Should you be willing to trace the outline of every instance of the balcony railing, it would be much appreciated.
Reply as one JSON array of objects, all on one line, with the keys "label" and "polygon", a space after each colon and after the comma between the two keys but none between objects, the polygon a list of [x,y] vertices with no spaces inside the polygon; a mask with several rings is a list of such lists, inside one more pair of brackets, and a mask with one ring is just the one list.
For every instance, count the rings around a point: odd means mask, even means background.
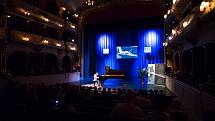
[{"label": "balcony railing", "polygon": [[34,21],[37,21],[46,25],[57,28],[62,28],[63,24],[64,26],[64,21],[58,16],[52,14],[48,12],[36,7],[29,4],[23,1],[19,0],[11,0],[7,2],[7,8],[8,8],[6,12],[7,13],[18,16],[23,16],[21,17],[27,18]]},{"label": "balcony railing", "polygon": [[49,47],[54,47],[60,49],[64,49],[64,45],[63,41],[49,38],[33,34],[28,33],[15,30],[11,30],[10,33],[10,40],[19,42],[29,44],[39,45],[43,45]]}]

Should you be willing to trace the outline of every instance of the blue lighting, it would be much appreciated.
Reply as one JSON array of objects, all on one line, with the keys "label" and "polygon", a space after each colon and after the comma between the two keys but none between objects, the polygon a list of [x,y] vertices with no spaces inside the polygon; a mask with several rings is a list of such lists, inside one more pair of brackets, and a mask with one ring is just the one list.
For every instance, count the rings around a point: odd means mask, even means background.
[{"label": "blue lighting", "polygon": [[[154,28],[156,29],[146,29],[137,31],[117,32],[112,32],[100,33],[93,35],[89,35],[87,41],[86,40],[85,57],[84,76],[87,77],[92,77],[94,72],[98,72],[101,76],[101,74],[105,74],[105,66],[110,66],[111,69],[119,70],[123,70],[125,71],[127,76],[130,77],[137,77],[138,75],[138,69],[141,68],[145,68],[149,65],[147,64],[152,64],[163,63],[163,29],[158,29]],[[129,59],[117,59],[117,47],[120,47],[118,46],[125,47],[137,47],[137,52],[135,58]],[[147,52],[144,52],[144,48],[145,50]]]},{"label": "blue lighting", "polygon": [[[138,34],[139,44],[140,48],[139,55],[143,55],[139,57],[140,64],[140,68],[145,68],[149,64],[163,63],[163,45],[162,47],[163,39],[163,30],[161,29],[153,29],[151,30],[144,30],[139,32]],[[142,51],[140,50],[144,50],[147,52]],[[147,51],[146,49],[147,47]]]},{"label": "blue lighting", "polygon": [[[116,45],[115,44],[116,38],[116,34],[114,33],[100,33],[102,34],[97,34],[96,37],[96,41],[97,45],[95,55],[96,55],[95,59],[96,63],[96,72],[98,72],[101,76],[101,74],[105,74],[105,66],[109,66],[113,69],[116,69],[116,56],[114,55],[116,52],[116,48],[115,50]],[[103,52],[105,51],[103,50],[109,50],[108,54]]]},{"label": "blue lighting", "polygon": [[145,45],[152,46],[156,45],[156,42],[159,41],[160,37],[159,39],[159,33],[154,30],[150,30],[147,32],[146,33],[144,36],[146,36],[146,41]]}]

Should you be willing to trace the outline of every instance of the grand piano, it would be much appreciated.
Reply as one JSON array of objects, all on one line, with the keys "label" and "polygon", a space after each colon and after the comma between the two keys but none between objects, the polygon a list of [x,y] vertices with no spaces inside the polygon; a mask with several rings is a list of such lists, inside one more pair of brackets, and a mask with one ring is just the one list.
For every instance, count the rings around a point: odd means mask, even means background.
[{"label": "grand piano", "polygon": [[114,70],[112,69],[108,66],[106,66],[105,69],[105,74],[104,75],[100,75],[99,77],[99,81],[100,79],[102,86],[104,82],[104,81],[108,79],[124,79],[126,77],[125,72],[126,71],[120,70]]}]

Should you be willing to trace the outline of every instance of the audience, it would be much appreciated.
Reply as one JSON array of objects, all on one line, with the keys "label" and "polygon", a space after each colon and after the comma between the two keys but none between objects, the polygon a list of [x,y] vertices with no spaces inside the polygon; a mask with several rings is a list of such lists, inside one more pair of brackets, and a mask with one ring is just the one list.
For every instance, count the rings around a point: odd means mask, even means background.
[{"label": "audience", "polygon": [[169,106],[167,105],[169,105],[167,100],[166,99],[166,98],[158,96],[159,97],[157,97],[152,101],[154,102],[152,102],[155,107],[156,110],[153,111],[148,113],[145,117],[146,120],[149,121],[170,121],[170,114],[169,114],[167,109],[168,109]]},{"label": "audience", "polygon": [[123,103],[118,103],[113,109],[111,115],[112,116],[114,120],[132,120],[141,119],[143,117],[143,113],[141,108],[134,105],[134,102],[136,98],[136,94],[133,91],[129,90],[126,94],[125,98],[126,98],[125,102]]},{"label": "audience", "polygon": [[[62,113],[65,115],[69,112],[68,115],[72,115],[72,117],[67,116],[71,118],[77,117],[73,120],[89,120],[90,118],[98,120],[109,120],[112,116],[113,120],[144,120],[149,121],[158,120],[169,121],[170,117],[170,113],[168,113],[168,108],[172,98],[164,95],[162,91],[144,90],[136,90],[116,89],[99,89],[91,87],[78,86],[69,84],[55,84],[51,85],[39,84],[22,84],[13,81],[9,81],[7,85],[2,90],[0,96],[0,114],[1,112],[0,121],[3,116],[11,115],[5,118],[8,119],[14,118],[18,121],[23,121],[16,119],[22,117],[19,110],[23,111],[23,118],[27,115],[33,115],[37,114],[37,120],[41,120],[40,118],[48,117],[47,121],[55,120],[55,116],[63,116],[60,118],[66,117],[66,116],[59,115]],[[10,110],[11,114],[10,112],[8,115],[6,110]],[[172,103],[171,106],[173,107],[177,105]],[[80,115],[86,115],[89,114],[88,117]],[[20,116],[16,117],[17,113]],[[6,113],[7,115],[2,115]],[[7,107],[11,107],[10,109]],[[110,117],[109,119],[106,117]],[[55,112],[59,114],[54,113]]]}]

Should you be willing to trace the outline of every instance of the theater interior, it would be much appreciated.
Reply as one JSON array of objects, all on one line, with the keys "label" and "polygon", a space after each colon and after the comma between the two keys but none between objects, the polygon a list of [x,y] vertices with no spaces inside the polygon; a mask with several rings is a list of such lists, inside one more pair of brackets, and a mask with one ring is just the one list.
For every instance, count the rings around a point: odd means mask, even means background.
[{"label": "theater interior", "polygon": [[0,121],[87,121],[91,120],[96,121],[215,121],[215,26],[215,0],[0,0]]}]

